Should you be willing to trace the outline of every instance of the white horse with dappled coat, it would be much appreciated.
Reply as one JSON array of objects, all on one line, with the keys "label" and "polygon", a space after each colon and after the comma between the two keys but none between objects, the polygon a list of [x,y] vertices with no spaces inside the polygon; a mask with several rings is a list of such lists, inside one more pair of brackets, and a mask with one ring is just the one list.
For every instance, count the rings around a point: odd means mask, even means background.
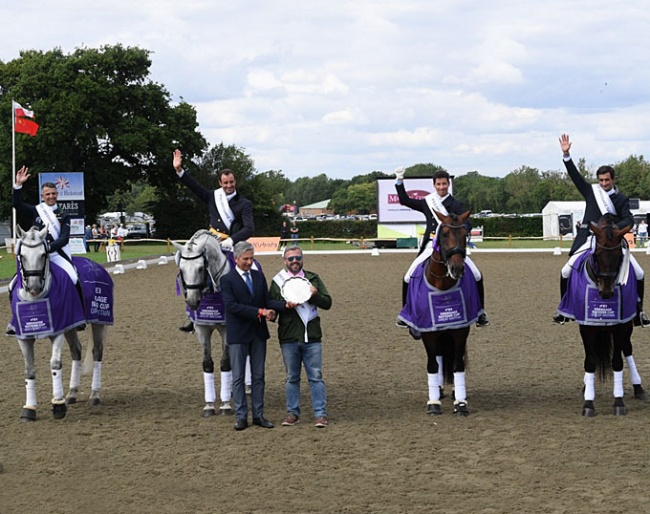
[{"label": "white horse with dappled coat", "polygon": [[219,288],[219,281],[222,275],[230,271],[231,264],[228,258],[222,251],[218,239],[207,230],[198,230],[184,245],[171,241],[177,250],[176,259],[179,270],[177,280],[179,290],[184,296],[188,313],[194,324],[194,328],[203,353],[204,400],[203,417],[210,417],[218,413],[215,407],[216,394],[211,342],[212,335],[215,330],[220,333],[222,344],[222,356],[220,364],[221,379],[219,415],[232,415],[231,401],[232,374],[228,347],[226,337],[225,311]]},{"label": "white horse with dappled coat", "polygon": [[[53,393],[52,412],[55,419],[63,419],[67,412],[67,404],[76,403],[82,374],[92,374],[91,392],[89,396],[89,404],[95,406],[100,404],[102,356],[107,326],[113,324],[113,283],[107,271],[100,265],[86,258],[73,257],[82,286],[85,301],[83,306],[77,289],[65,272],[56,266],[51,266],[46,242],[47,228],[39,230],[33,227],[26,232],[17,226],[18,243],[16,248],[17,264],[16,284],[12,294],[12,323],[24,358],[25,368],[26,402],[22,410],[21,420],[33,422],[36,418],[37,400],[36,396],[35,343],[36,339],[48,337],[51,341],[52,351],[50,363]],[[68,394],[64,398],[62,348],[64,339],[68,342],[72,359],[71,375]],[[87,349],[83,369],[81,361],[82,347],[76,329],[86,324],[92,325],[93,349]]]}]

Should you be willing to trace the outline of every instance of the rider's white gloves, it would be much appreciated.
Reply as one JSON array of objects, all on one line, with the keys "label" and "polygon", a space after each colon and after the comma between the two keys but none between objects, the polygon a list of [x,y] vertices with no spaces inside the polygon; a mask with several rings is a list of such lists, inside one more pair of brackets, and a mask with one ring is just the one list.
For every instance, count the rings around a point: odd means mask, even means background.
[{"label": "rider's white gloves", "polygon": [[397,181],[402,181],[404,177],[405,172],[405,168],[403,166],[399,166],[394,172],[396,180]]},{"label": "rider's white gloves", "polygon": [[234,245],[232,238],[227,238],[221,242],[221,249],[224,251],[231,251]]}]

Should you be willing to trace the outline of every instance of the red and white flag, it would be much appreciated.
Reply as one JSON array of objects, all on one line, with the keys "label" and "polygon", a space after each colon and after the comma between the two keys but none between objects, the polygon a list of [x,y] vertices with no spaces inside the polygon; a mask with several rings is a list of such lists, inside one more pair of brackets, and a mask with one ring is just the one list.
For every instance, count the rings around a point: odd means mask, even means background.
[{"label": "red and white flag", "polygon": [[15,119],[15,133],[21,133],[28,134],[33,137],[35,136],[40,126],[34,121],[23,117]]},{"label": "red and white flag", "polygon": [[16,117],[23,117],[34,118],[34,112],[30,110],[24,108],[18,103],[14,101],[13,102],[13,106],[14,112]]}]

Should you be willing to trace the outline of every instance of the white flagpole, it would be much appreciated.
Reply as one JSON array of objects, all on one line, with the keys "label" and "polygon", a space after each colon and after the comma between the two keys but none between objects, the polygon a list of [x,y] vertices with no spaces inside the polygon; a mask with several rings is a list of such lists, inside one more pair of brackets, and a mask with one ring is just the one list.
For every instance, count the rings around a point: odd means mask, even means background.
[{"label": "white flagpole", "polygon": [[[12,128],[12,182],[10,188],[11,192],[13,196],[13,186],[16,180],[16,167],[15,144],[15,103],[12,98],[11,106]],[[17,221],[16,218],[16,210],[12,207],[12,236],[14,248],[15,248],[16,226]]]}]

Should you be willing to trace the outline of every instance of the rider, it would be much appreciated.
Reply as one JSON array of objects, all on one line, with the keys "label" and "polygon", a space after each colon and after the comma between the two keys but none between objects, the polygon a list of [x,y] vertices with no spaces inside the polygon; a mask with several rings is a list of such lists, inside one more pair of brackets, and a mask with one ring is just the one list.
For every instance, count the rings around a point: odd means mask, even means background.
[{"label": "rider", "polygon": [[[17,211],[31,217],[33,226],[41,230],[47,226],[48,232],[46,243],[51,265],[58,267],[65,271],[77,288],[83,305],[83,294],[76,270],[72,262],[69,240],[70,236],[70,216],[59,209],[57,204],[58,192],[55,184],[50,182],[43,183],[41,190],[41,196],[42,202],[37,205],[26,204],[22,200],[22,186],[30,177],[27,167],[23,166],[17,172],[13,192],[12,204]],[[6,331],[7,335],[15,335],[13,328],[8,326]],[[9,286],[10,292],[10,298],[15,282],[15,278]]]},{"label": "rider", "polygon": [[[562,298],[566,292],[569,278],[575,262],[583,252],[588,250],[592,244],[589,226],[590,221],[596,223],[605,213],[611,213],[622,220],[616,224],[621,229],[634,224],[628,197],[619,192],[615,185],[615,171],[612,167],[607,165],[599,167],[596,173],[598,184],[589,184],[578,171],[570,156],[571,143],[568,134],[562,134],[559,140],[563,155],[564,164],[571,179],[584,198],[586,203],[584,216],[569,253],[569,258],[561,272],[560,290]],[[629,254],[630,262],[633,267],[637,282],[638,299],[637,308],[637,314],[634,321],[634,325],[644,327],[650,325],[650,320],[643,311],[644,281],[644,271],[630,252]],[[570,319],[557,312],[553,318],[553,322],[563,324]]]},{"label": "rider", "polygon": [[[431,238],[435,236],[439,222],[433,211],[435,210],[445,215],[452,214],[460,215],[466,212],[464,205],[449,194],[450,176],[445,170],[437,171],[433,176],[433,184],[436,191],[423,199],[413,199],[408,196],[403,183],[404,173],[404,168],[398,168],[395,172],[396,182],[395,186],[401,204],[424,214],[427,222],[425,232],[418,255],[409,268],[404,277],[402,287],[402,305],[405,305],[410,277],[417,266],[430,257],[433,251],[433,243]],[[481,309],[484,309],[484,291],[483,278],[481,273],[471,259],[467,255],[465,262],[474,275],[477,285]],[[484,310],[476,322],[476,327],[484,327],[489,325],[489,319]],[[398,318],[395,325],[404,328],[408,326]]]},{"label": "rider", "polygon": [[[236,181],[233,171],[229,169],[222,169],[219,173],[219,181],[220,189],[210,190],[200,184],[182,168],[182,153],[178,149],[173,152],[173,166],[180,181],[193,191],[198,198],[208,206],[210,217],[210,226],[209,230],[221,239],[221,247],[223,251],[231,251],[234,245],[238,242],[246,240],[253,235],[254,229],[253,207],[251,202],[237,193],[236,188]],[[189,320],[179,329],[185,332],[193,332],[193,323]]]}]

